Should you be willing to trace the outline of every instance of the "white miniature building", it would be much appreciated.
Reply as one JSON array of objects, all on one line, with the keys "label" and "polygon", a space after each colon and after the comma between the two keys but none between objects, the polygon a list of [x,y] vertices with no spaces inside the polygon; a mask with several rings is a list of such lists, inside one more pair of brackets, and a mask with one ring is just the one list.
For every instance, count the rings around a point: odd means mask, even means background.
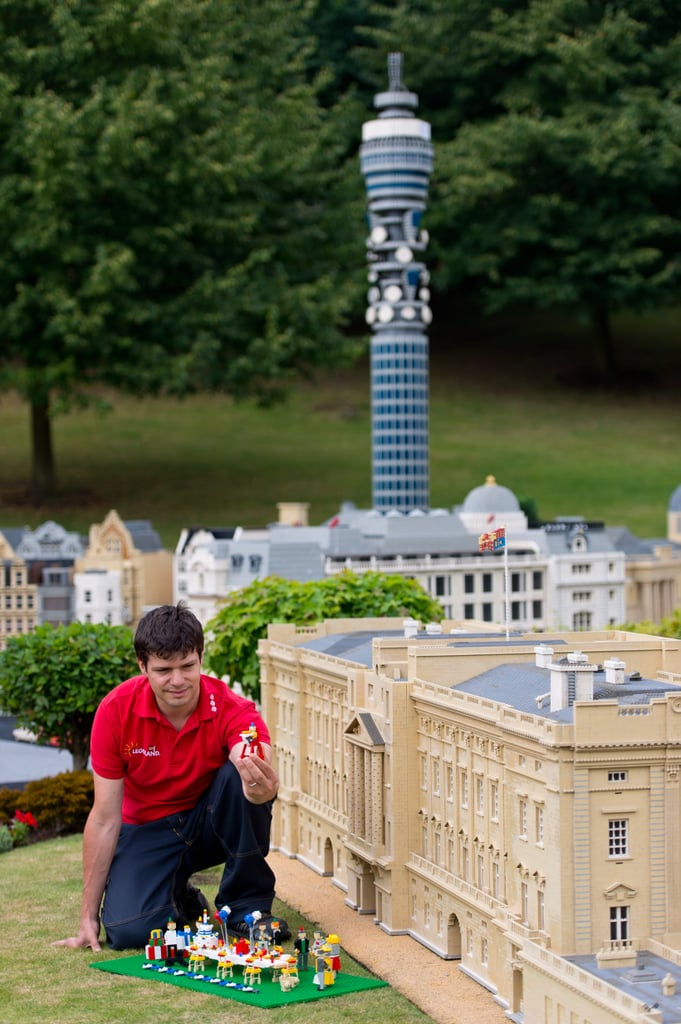
[{"label": "white miniature building", "polygon": [[77,611],[77,621],[96,624],[120,625],[124,624],[122,613],[121,573],[115,570],[97,569],[90,569],[83,572],[74,573],[75,599]]},{"label": "white miniature building", "polygon": [[[442,605],[445,617],[504,623],[507,609],[512,628],[541,630],[547,628],[596,629],[625,621],[625,554],[618,551],[601,523],[589,523],[579,517],[569,517],[531,529],[515,495],[489,476],[486,483],[470,492],[462,506],[453,509],[414,510],[409,513],[359,509],[345,501],[337,514],[321,526],[307,526],[307,508],[280,506],[280,521],[262,530],[224,529],[184,529],[177,546],[174,563],[174,600],[185,598],[205,625],[217,611],[223,596],[269,574],[297,580],[315,580],[350,569],[356,573],[371,570],[411,577]],[[505,560],[498,554],[479,553],[478,537],[490,525],[507,527],[508,579]]]}]

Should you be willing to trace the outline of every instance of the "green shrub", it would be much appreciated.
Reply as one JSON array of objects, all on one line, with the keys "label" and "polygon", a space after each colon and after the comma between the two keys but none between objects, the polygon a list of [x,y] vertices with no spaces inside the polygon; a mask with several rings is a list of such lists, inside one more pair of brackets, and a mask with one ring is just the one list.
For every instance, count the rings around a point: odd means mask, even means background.
[{"label": "green shrub", "polygon": [[0,791],[0,823],[7,823],[13,818],[16,808],[25,811],[29,809],[25,806],[25,795],[23,791],[18,789],[11,789],[7,787],[3,787]]},{"label": "green shrub", "polygon": [[5,823],[0,826],[0,853],[7,852],[12,849],[13,845],[12,835],[9,828]]},{"label": "green shrub", "polygon": [[94,787],[92,774],[88,771],[83,770],[63,773],[28,783],[17,806],[24,811],[29,811],[36,817],[41,835],[47,833],[52,835],[82,831],[94,799]]},{"label": "green shrub", "polygon": [[134,653],[132,631],[126,626],[72,622],[65,626],[40,625],[30,632],[9,639],[5,650],[0,651],[0,708],[17,717],[18,724],[36,733],[39,743],[48,743],[53,737],[60,747],[71,752],[75,770],[86,769],[88,762],[91,726],[100,700],[121,680],[137,674],[138,668]]}]

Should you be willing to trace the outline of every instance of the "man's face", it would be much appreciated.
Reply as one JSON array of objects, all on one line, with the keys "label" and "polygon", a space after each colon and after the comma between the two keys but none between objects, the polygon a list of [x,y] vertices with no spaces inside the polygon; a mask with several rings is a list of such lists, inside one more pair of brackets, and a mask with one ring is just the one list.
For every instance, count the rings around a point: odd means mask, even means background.
[{"label": "man's face", "polygon": [[141,671],[147,676],[160,711],[170,719],[189,716],[198,704],[200,691],[201,657],[195,650],[182,654],[177,654],[166,657],[150,655],[146,665],[139,662]]}]

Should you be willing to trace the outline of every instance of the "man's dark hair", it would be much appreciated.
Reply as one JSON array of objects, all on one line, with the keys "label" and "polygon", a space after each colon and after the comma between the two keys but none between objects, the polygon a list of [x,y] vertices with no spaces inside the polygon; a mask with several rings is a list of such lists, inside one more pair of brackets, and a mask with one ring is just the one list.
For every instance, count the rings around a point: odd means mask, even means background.
[{"label": "man's dark hair", "polygon": [[182,601],[175,605],[163,605],[153,609],[142,617],[138,625],[134,639],[135,654],[144,667],[152,655],[163,658],[179,654],[183,655],[195,650],[201,657],[204,649],[204,638],[202,626],[196,616]]}]

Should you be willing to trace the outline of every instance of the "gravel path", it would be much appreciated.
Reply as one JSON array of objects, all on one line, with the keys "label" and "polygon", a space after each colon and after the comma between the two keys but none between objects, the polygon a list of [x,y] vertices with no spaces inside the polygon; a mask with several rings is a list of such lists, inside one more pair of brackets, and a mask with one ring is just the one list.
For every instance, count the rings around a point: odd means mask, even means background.
[{"label": "gravel path", "polygon": [[492,994],[459,971],[458,962],[443,960],[408,936],[390,936],[374,924],[372,915],[360,915],[345,905],[343,892],[332,884],[330,878],[320,876],[296,860],[273,851],[268,858],[277,878],[277,896],[311,922],[318,923],[327,934],[336,933],[343,949],[411,1001],[438,1024],[507,1024],[505,1013],[494,1001]]}]

